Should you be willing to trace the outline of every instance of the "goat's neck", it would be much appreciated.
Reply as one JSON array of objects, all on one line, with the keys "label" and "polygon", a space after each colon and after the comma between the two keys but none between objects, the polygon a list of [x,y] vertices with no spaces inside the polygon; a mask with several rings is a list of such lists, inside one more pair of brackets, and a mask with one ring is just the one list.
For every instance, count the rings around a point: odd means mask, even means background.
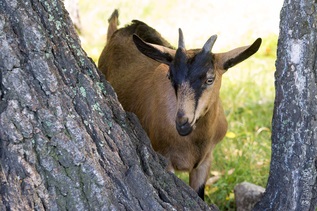
[{"label": "goat's neck", "polygon": [[209,139],[214,137],[223,136],[224,130],[226,130],[226,120],[221,105],[221,101],[217,100],[209,109],[206,114],[197,121],[197,126],[196,130],[197,134],[197,137],[201,137],[204,136],[204,139]]}]

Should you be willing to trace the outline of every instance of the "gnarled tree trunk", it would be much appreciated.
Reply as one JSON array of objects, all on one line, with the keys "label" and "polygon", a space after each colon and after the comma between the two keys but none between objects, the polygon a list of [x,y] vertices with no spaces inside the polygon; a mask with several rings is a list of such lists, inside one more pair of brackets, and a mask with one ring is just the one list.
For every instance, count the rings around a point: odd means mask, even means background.
[{"label": "gnarled tree trunk", "polygon": [[315,211],[317,207],[317,94],[317,5],[316,1],[304,0],[287,0],[284,3],[281,13],[280,32],[278,46],[278,51],[275,76],[276,80],[276,96],[274,108],[272,139],[272,154],[270,174],[266,192],[260,203],[256,206],[255,210],[280,210]]},{"label": "gnarled tree trunk", "polygon": [[172,174],[165,172],[165,161],[153,151],[149,141],[134,115],[125,113],[118,102],[114,91],[99,73],[95,66],[82,49],[73,27],[61,1],[55,0],[0,0],[0,108],[0,147],[1,169],[0,174],[1,184],[0,189],[1,193],[0,210],[174,210],[208,210],[209,208],[197,195],[194,191]]}]

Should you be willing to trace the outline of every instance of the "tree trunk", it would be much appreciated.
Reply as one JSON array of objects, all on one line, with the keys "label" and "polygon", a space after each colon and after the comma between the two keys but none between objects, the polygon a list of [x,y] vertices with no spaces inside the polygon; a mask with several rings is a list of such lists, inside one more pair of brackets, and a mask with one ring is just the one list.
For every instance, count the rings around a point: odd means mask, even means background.
[{"label": "tree trunk", "polygon": [[61,1],[55,0],[0,0],[0,121],[0,149],[1,167],[0,174],[1,184],[0,189],[1,195],[0,210],[176,210],[206,210],[210,209],[197,195],[192,189],[173,175],[165,171],[165,161],[151,149],[149,140],[134,115],[125,113],[119,103],[113,90],[100,74],[93,63],[87,56],[80,46],[78,38]]},{"label": "tree trunk", "polygon": [[317,207],[317,183],[316,179],[317,173],[317,91],[317,7],[316,1],[304,0],[291,1],[287,0],[284,3],[281,13],[280,32],[278,46],[278,51],[275,76],[276,94],[273,119],[272,142],[272,154],[270,174],[265,195],[255,208],[255,210],[282,210],[315,211]]}]

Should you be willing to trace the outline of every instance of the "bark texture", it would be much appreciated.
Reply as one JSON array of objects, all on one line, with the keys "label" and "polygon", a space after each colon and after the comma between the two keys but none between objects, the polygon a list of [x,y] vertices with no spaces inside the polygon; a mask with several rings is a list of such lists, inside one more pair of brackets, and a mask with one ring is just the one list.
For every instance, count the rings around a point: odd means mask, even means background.
[{"label": "bark texture", "polygon": [[153,151],[146,135],[134,115],[125,113],[118,102],[113,90],[99,73],[93,62],[88,58],[80,46],[78,38],[61,1],[55,0],[0,0],[0,121],[0,191],[1,195],[0,210],[176,210],[206,210],[210,209],[197,195],[194,191],[172,174],[166,173],[164,160]]},{"label": "bark texture", "polygon": [[275,78],[276,94],[273,119],[272,142],[272,154],[270,174],[266,191],[264,196],[260,203],[256,206],[255,210],[280,210],[315,211],[317,207],[317,136],[317,5],[316,1],[306,0],[285,0],[281,13],[280,31],[278,47]]}]

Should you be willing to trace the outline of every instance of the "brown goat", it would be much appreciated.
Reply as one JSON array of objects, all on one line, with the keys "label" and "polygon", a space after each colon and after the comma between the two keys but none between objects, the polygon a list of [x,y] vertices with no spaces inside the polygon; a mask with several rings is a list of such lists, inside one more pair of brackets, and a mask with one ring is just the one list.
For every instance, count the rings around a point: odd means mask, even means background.
[{"label": "brown goat", "polygon": [[228,52],[215,54],[210,51],[216,39],[216,35],[209,38],[202,49],[185,50],[185,46],[182,32],[179,28],[179,44],[176,50],[152,28],[142,22],[134,20],[132,24],[120,29],[116,29],[119,14],[115,12],[109,20],[108,42],[99,59],[99,69],[105,74],[106,78],[114,88],[124,109],[136,114],[150,139],[154,150],[163,155],[169,162],[168,170],[189,171],[189,177],[190,185],[203,200],[205,183],[210,170],[212,149],[225,136],[227,129],[227,123],[219,97],[222,75],[229,68],[248,58],[258,50],[261,44],[261,38],[257,39],[252,45],[235,49]]}]

